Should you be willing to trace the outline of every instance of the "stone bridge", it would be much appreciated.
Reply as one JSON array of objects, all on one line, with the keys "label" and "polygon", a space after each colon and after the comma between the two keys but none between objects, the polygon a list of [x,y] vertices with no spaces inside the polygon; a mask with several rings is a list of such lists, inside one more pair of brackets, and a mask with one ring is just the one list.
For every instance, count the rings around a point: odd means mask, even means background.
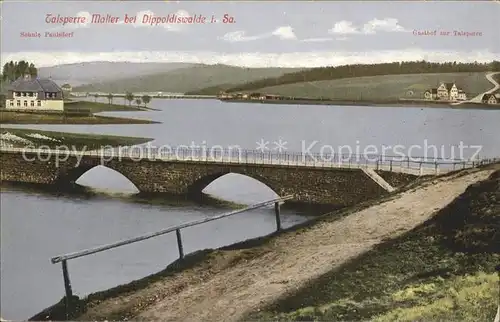
[{"label": "stone bridge", "polygon": [[[99,165],[115,170],[127,178],[143,193],[166,193],[172,195],[199,195],[205,187],[218,178],[229,173],[241,174],[256,179],[267,186],[279,195],[293,195],[292,203],[304,203],[325,204],[339,206],[346,206],[383,195],[423,174],[436,174],[438,169],[437,164],[424,168],[421,163],[414,168],[410,167],[410,161],[397,164],[391,160],[372,164],[362,161],[325,162],[320,160],[311,161],[292,154],[273,155],[246,151],[242,159],[241,150],[237,160],[231,153],[222,152],[218,157],[189,151],[169,153],[155,151],[146,155],[126,150],[106,150],[83,152],[75,152],[52,150],[1,148],[0,152],[1,172],[0,179],[4,181],[54,185],[62,188],[76,182],[85,172]],[[460,167],[470,166],[464,162]],[[235,189],[245,189],[245,187],[235,187]]]}]

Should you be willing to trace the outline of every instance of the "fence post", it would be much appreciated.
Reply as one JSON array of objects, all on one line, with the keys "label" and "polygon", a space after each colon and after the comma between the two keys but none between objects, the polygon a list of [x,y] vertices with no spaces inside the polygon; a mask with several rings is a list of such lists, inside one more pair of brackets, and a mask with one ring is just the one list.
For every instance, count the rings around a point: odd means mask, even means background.
[{"label": "fence post", "polygon": [[439,174],[438,173],[438,164],[436,159],[435,161],[435,175]]},{"label": "fence post", "polygon": [[466,162],[464,160],[463,165],[463,169],[467,168],[466,167]]},{"label": "fence post", "polygon": [[182,259],[183,259],[184,255],[182,241],[180,230],[181,229],[176,229],[176,234],[178,246],[179,254],[179,258]]},{"label": "fence post", "polygon": [[61,263],[63,269],[64,289],[66,295],[64,301],[64,303],[66,311],[66,319],[69,319],[69,315],[71,303],[71,300],[73,296],[73,292],[71,289],[71,281],[69,280],[68,265],[65,259]]},{"label": "fence post", "polygon": [[276,219],[276,225],[277,229],[275,230],[279,231],[281,230],[281,226],[280,211],[280,206],[279,202],[276,202],[274,206]]},{"label": "fence post", "polygon": [[65,302],[66,316],[69,320],[70,302],[72,299],[72,291],[71,284],[69,276],[69,274],[67,266],[67,262],[68,261],[64,260],[60,263],[62,263],[63,278],[64,282],[65,292]]},{"label": "fence post", "polygon": [[72,297],[72,291],[71,284],[69,276],[69,274],[67,266],[67,262],[68,261],[64,260],[62,262],[62,267],[64,283],[65,291],[66,296],[68,299]]},{"label": "fence post", "polygon": [[[500,322],[500,295],[498,298],[498,305],[496,317],[495,316],[494,322]],[[500,292],[500,265],[497,265],[496,268],[497,273],[498,277],[498,282],[499,290]]]},{"label": "fence post", "polygon": [[393,162],[394,161],[390,160],[390,172],[394,171],[393,170]]},{"label": "fence post", "polygon": [[410,166],[410,159],[408,155],[407,160],[407,168],[411,167]]},{"label": "fence post", "polygon": [[420,162],[419,167],[419,173],[421,177],[423,174],[423,167],[422,162]]}]

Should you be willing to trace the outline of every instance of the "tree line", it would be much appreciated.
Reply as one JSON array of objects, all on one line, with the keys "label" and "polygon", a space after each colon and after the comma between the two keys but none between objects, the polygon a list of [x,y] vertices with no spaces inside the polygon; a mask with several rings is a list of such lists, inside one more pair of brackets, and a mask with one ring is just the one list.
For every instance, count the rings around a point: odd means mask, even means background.
[{"label": "tree line", "polygon": [[494,61],[490,63],[459,63],[455,62],[437,63],[433,63],[425,61],[417,61],[413,62],[399,62],[375,64],[361,64],[324,67],[315,68],[296,72],[288,73],[278,77],[268,78],[250,82],[229,88],[225,92],[235,92],[259,89],[267,87],[305,82],[329,80],[357,77],[391,75],[430,73],[448,73],[477,72],[500,71],[500,61]]},{"label": "tree line", "polygon": [[38,69],[36,67],[33,63],[29,63],[26,61],[22,60],[17,62],[12,61],[8,62],[3,65],[2,74],[2,81],[9,82],[14,81],[20,77],[23,77],[28,75],[32,77],[37,77],[38,73]]}]

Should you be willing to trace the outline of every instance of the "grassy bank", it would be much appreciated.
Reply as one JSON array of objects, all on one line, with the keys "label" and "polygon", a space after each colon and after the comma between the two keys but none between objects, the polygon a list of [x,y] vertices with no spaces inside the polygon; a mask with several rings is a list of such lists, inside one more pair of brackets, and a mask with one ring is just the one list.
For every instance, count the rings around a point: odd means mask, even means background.
[{"label": "grassy bank", "polygon": [[[434,63],[423,61],[410,61],[408,62],[398,62],[374,64],[361,64],[321,67],[285,74],[279,77],[262,79],[264,80],[251,81],[245,84],[228,89],[229,92],[253,91],[272,86],[297,84],[298,83],[308,82],[327,81],[358,78],[377,77],[407,77],[411,75],[418,77],[427,77],[424,75],[450,75],[454,77],[461,75],[471,75],[475,73],[483,73],[496,71],[500,71],[500,62],[496,61],[489,63],[459,63],[453,62]],[[459,82],[461,79],[454,79],[453,82]],[[436,84],[432,83],[427,86],[433,86]]]},{"label": "grassy bank", "polygon": [[254,90],[261,93],[272,94],[294,97],[313,97],[343,101],[373,101],[373,102],[390,100],[396,101],[400,98],[415,98],[419,99],[423,98],[424,92],[432,87],[436,87],[442,82],[454,82],[467,93],[469,99],[494,87],[485,77],[486,73],[479,72],[477,73],[447,73],[392,75],[357,77],[330,80],[299,82],[292,84],[264,87]]},{"label": "grassy bank", "polygon": [[65,102],[65,109],[73,111],[88,111],[92,113],[104,112],[123,111],[140,111],[147,110],[144,108],[130,105],[111,104],[99,102],[81,101],[73,100]]},{"label": "grassy bank", "polygon": [[84,147],[88,150],[109,146],[128,146],[146,143],[153,140],[152,138],[117,136],[93,134],[86,134],[62,132],[25,129],[2,128],[0,133],[2,134],[1,138],[3,143],[9,143],[16,147],[22,147],[28,145],[38,147],[44,145],[54,148],[58,146],[67,146],[68,148],[75,147],[75,149],[81,149]]},{"label": "grassy bank", "polygon": [[250,315],[249,320],[364,320],[387,321],[445,320],[468,321],[492,321],[495,315],[498,303],[498,278],[494,267],[500,263],[500,211],[498,204],[500,185],[500,170],[485,181],[471,186],[457,199],[425,223],[402,236],[379,245],[367,253],[324,275],[261,311]]},{"label": "grassy bank", "polygon": [[101,116],[68,115],[64,114],[51,114],[29,113],[22,113],[9,111],[0,111],[0,124],[151,124],[160,123],[155,121],[136,119]]},{"label": "grassy bank", "polygon": [[500,110],[500,105],[483,104],[473,103],[466,103],[458,105],[452,105],[448,102],[417,100],[375,100],[371,101],[367,100],[346,100],[324,99],[303,99],[267,100],[235,99],[225,99],[221,101],[232,103],[250,103],[269,104],[292,105],[324,105],[347,106],[370,106],[377,107],[375,106],[388,107],[409,107],[432,108],[473,109],[496,110]]},{"label": "grassy bank", "polygon": [[100,112],[139,111],[152,110],[148,108],[93,102],[79,101],[66,101],[64,112],[50,111],[46,112],[33,110],[34,111],[24,111],[20,112],[3,109],[0,109],[0,124],[148,124],[161,123],[149,120],[93,115]]}]

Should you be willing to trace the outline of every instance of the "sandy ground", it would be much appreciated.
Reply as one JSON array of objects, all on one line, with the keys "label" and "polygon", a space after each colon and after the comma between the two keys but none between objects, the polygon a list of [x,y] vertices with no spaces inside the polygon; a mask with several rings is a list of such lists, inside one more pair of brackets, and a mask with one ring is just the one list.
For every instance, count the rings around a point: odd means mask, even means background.
[{"label": "sandy ground", "polygon": [[222,251],[215,251],[207,261],[173,276],[164,278],[139,291],[106,300],[89,309],[85,315],[79,317],[80,320],[102,320],[114,312],[131,312],[127,317],[135,320],[192,321],[210,320],[217,321],[233,321],[242,319],[249,313],[300,287],[307,281],[334,269],[343,263],[369,250],[376,244],[387,238],[397,236],[413,228],[426,220],[439,209],[443,208],[464,191],[469,185],[487,178],[494,170],[468,170],[465,175],[457,175],[436,179],[416,189],[403,192],[396,198],[370,207],[335,221],[320,222],[310,228],[284,234],[257,249]]}]

